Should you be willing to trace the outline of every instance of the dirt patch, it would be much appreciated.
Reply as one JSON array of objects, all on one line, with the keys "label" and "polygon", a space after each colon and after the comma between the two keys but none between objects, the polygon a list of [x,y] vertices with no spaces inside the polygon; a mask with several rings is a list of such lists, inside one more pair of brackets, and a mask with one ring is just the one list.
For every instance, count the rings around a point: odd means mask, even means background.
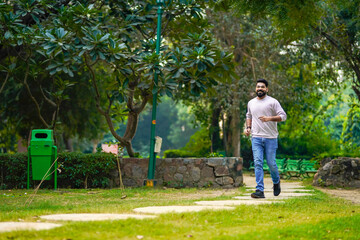
[{"label": "dirt patch", "polygon": [[360,189],[333,189],[321,188],[317,187],[316,189],[317,189],[327,194],[338,197],[343,198],[350,201],[355,204],[360,204]]}]

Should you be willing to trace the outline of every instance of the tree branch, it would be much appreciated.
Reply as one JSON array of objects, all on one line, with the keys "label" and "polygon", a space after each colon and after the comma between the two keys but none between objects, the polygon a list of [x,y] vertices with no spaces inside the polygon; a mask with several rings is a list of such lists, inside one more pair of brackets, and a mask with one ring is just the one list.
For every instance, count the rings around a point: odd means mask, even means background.
[{"label": "tree branch", "polygon": [[41,84],[40,83],[40,88],[42,95],[44,98],[51,106],[56,107],[57,107],[57,104],[53,101],[51,99],[47,98],[43,91]]},{"label": "tree branch", "polygon": [[95,73],[93,69],[88,60],[87,55],[85,55],[85,62],[90,71],[92,77],[91,80],[96,93],[95,97],[97,110],[105,117],[107,123],[112,134],[123,146],[127,146],[129,144],[125,141],[124,137],[123,139],[120,135],[119,136],[116,132],[110,116],[109,113],[104,111],[101,107],[100,101],[101,97],[99,92],[95,77]]},{"label": "tree branch", "polygon": [[9,78],[9,74],[10,75],[8,71],[5,79],[2,85],[0,91],[0,95],[3,90]]},{"label": "tree branch", "polygon": [[49,125],[42,116],[41,114],[41,110],[39,105],[37,101],[32,94],[29,86],[27,82],[27,80],[29,73],[29,65],[30,65],[28,61],[30,60],[28,58],[27,61],[27,65],[24,80],[23,82],[25,86],[30,97],[34,103],[36,107],[38,115],[41,121],[45,126],[47,128],[51,127]]}]

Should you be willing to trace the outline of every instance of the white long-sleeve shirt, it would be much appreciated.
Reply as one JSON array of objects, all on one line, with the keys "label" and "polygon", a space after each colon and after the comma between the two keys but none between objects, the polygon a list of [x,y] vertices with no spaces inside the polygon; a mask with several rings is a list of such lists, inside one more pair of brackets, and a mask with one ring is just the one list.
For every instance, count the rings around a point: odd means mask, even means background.
[{"label": "white long-sleeve shirt", "polygon": [[287,116],[280,104],[276,99],[269,96],[267,96],[262,99],[255,98],[249,101],[248,104],[246,116],[246,119],[251,119],[251,131],[252,137],[273,138],[278,138],[277,122],[272,121],[266,122],[262,122],[258,117],[265,116],[280,116],[282,121],[286,120]]}]

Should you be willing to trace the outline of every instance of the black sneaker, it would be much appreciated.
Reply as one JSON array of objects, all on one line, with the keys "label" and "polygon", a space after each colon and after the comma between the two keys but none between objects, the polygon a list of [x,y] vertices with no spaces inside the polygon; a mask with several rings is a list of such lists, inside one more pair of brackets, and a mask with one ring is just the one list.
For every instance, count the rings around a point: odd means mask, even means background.
[{"label": "black sneaker", "polygon": [[264,194],[265,193],[259,190],[255,190],[257,191],[251,194],[252,199],[253,198],[265,198]]},{"label": "black sneaker", "polygon": [[280,194],[281,190],[280,185],[280,181],[278,184],[274,184],[273,187],[273,192],[274,196],[278,196]]}]

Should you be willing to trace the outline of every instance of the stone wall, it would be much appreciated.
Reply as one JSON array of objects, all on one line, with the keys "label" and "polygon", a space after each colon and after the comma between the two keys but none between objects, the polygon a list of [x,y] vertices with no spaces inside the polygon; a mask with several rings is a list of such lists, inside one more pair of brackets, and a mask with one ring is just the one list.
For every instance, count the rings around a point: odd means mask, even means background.
[{"label": "stone wall", "polygon": [[330,186],[341,187],[355,187],[360,188],[360,158],[351,158],[341,157],[333,160],[329,159],[325,159],[321,162],[321,166],[315,176],[314,175],[313,185],[318,186],[322,186],[326,187]]},{"label": "stone wall", "polygon": [[[155,178],[158,186],[179,187],[212,187],[229,188],[238,187],[243,184],[243,176],[242,174],[243,162],[242,158],[228,157],[230,158],[184,158],[178,158],[156,159]],[[143,186],[144,179],[147,179],[148,165],[148,159],[128,158],[123,158],[120,163],[121,167],[123,184],[129,187],[134,187]],[[118,186],[119,182],[118,170],[114,170],[110,173],[112,177],[110,186]]]}]

